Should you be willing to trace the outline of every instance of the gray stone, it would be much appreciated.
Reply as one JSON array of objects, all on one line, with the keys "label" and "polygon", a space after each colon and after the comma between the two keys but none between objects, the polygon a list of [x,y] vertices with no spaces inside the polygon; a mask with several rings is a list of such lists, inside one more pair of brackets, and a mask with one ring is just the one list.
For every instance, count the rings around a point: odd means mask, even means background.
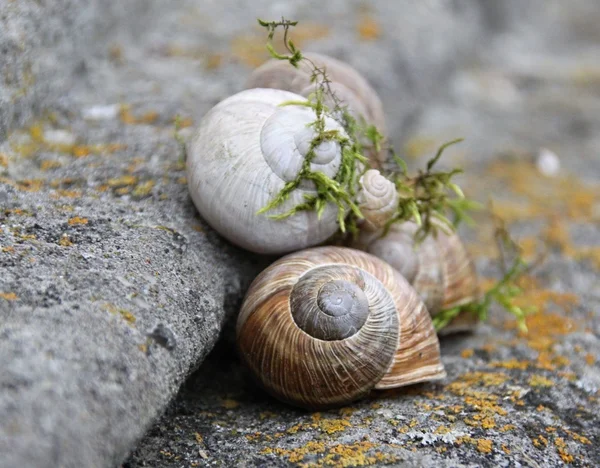
[{"label": "gray stone", "polygon": [[[598,128],[597,22],[600,15],[595,1],[533,2],[525,10],[518,1],[427,1],[382,2],[368,8],[358,2],[245,2],[52,0],[45,2],[2,2],[0,11],[0,205],[0,467],[115,466],[122,462],[155,419],[171,404],[123,466],[286,466],[298,464],[477,466],[559,465],[570,458],[581,466],[598,464],[599,308],[598,272],[591,249],[598,246],[599,200],[582,192],[582,185],[596,183],[600,176]],[[181,146],[174,136],[176,115],[196,123],[214,103],[241,89],[252,67],[266,58],[255,19],[283,16],[301,20],[300,45],[344,59],[364,73],[382,95],[392,140],[416,167],[442,142],[464,135],[468,141],[448,152],[442,164],[464,166],[466,193],[483,201],[492,193],[499,203],[536,208],[555,203],[553,210],[512,217],[511,229],[519,238],[541,237],[552,213],[567,227],[570,244],[552,243],[550,259],[535,274],[537,297],[554,294],[530,338],[518,336],[500,310],[474,334],[443,340],[447,381],[377,395],[343,410],[311,415],[277,403],[254,387],[236,360],[232,338],[233,319],[249,281],[272,259],[256,257],[226,244],[197,216],[185,186]],[[478,270],[486,277],[497,276],[484,235],[490,219],[482,218],[479,230],[463,232],[476,254]],[[551,180],[541,179],[533,163],[541,147],[560,155],[562,170],[574,174],[572,195],[563,172]],[[516,193],[501,171],[530,174],[541,195]],[[225,337],[210,359],[179,389],[212,348],[221,332]],[[376,26],[359,32],[359,24]]]}]

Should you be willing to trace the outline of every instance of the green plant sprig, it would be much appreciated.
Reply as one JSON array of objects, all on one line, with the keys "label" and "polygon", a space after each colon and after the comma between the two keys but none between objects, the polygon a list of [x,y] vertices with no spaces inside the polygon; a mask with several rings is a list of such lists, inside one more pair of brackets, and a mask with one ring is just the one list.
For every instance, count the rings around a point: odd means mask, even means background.
[{"label": "green plant sprig", "polygon": [[[421,242],[430,234],[436,235],[438,228],[447,233],[453,232],[460,222],[475,223],[467,213],[480,207],[477,202],[467,199],[458,185],[453,182],[452,177],[463,172],[460,168],[447,171],[433,171],[446,148],[464,141],[460,138],[447,142],[441,146],[433,158],[429,160],[424,171],[420,170],[416,176],[409,175],[404,160],[392,153],[393,159],[398,167],[390,176],[395,182],[400,198],[395,215],[389,220],[384,229],[383,235],[385,236],[393,224],[413,220],[419,226],[414,236],[417,244]],[[450,221],[447,216],[449,211],[453,216],[454,220]]]},{"label": "green plant sprig", "polygon": [[[478,300],[464,305],[444,310],[437,314],[432,319],[434,327],[437,331],[445,327],[456,317],[463,312],[473,314],[478,320],[486,321],[492,304],[496,303],[516,317],[518,329],[527,333],[526,316],[537,311],[534,306],[526,307],[518,307],[513,301],[525,291],[518,284],[520,279],[543,261],[543,255],[531,263],[527,263],[522,257],[522,250],[511,237],[504,223],[499,217],[495,216],[494,220],[496,225],[495,232],[495,238],[498,246],[500,257],[500,265],[504,276]],[[507,258],[508,254],[513,258],[509,265]]]},{"label": "green plant sprig", "polygon": [[[363,217],[356,202],[356,192],[359,177],[370,168],[369,159],[363,155],[367,152],[381,152],[385,138],[374,125],[368,125],[363,119],[360,123],[354,118],[333,90],[325,68],[317,65],[297,48],[289,37],[290,29],[298,24],[282,17],[281,21],[257,21],[268,30],[267,48],[272,58],[288,62],[297,69],[302,61],[309,66],[311,75],[310,82],[315,85],[315,91],[309,95],[307,101],[286,102],[281,105],[297,105],[311,107],[315,113],[315,122],[308,124],[315,129],[315,135],[300,171],[295,179],[287,183],[271,202],[261,209],[257,214],[263,214],[279,206],[289,199],[290,194],[300,186],[303,180],[311,180],[315,185],[316,195],[304,195],[304,201],[283,213],[270,216],[276,219],[283,219],[305,210],[316,210],[320,217],[329,201],[338,207],[338,220],[341,232],[357,236],[359,222]],[[425,171],[421,171],[414,177],[408,175],[405,162],[391,151],[400,170],[387,176],[394,180],[401,196],[396,214],[383,231],[386,235],[392,223],[413,220],[420,226],[415,235],[418,243],[430,234],[436,234],[438,227],[449,233],[461,221],[472,221],[467,212],[476,207],[476,203],[466,199],[457,185],[452,182],[451,178],[462,171],[458,169],[442,173],[433,169],[445,148],[462,140],[455,140],[442,146],[433,159],[429,161]],[[315,156],[314,150],[321,143],[329,139],[337,140],[342,149],[342,164],[339,172],[333,179],[311,170],[310,165]],[[342,126],[347,138],[337,133],[325,132],[325,116],[335,119]],[[278,53],[272,44],[276,31],[283,28],[283,43],[286,53]],[[455,220],[450,221],[447,217],[449,212]],[[326,99],[331,108],[325,104]]]},{"label": "green plant sprig", "polygon": [[[285,212],[269,216],[275,219],[284,219],[301,211],[315,210],[320,218],[329,202],[338,207],[338,223],[342,232],[346,232],[346,218],[349,211],[353,217],[361,219],[362,215],[355,201],[357,181],[362,169],[368,165],[368,159],[362,155],[362,149],[353,134],[349,129],[349,125],[352,121],[346,109],[331,88],[331,83],[324,68],[319,67],[301,53],[288,37],[289,30],[298,23],[281,18],[283,20],[270,22],[258,20],[259,24],[268,30],[267,50],[274,59],[287,61],[297,69],[301,60],[307,62],[311,68],[311,83],[315,83],[315,91],[309,95],[307,101],[291,101],[282,103],[281,106],[294,105],[310,107],[315,112],[315,121],[308,125],[315,130],[315,135],[311,142],[301,168],[294,180],[287,182],[278,194],[264,207],[259,210],[257,214],[263,214],[278,207],[288,200],[291,193],[299,187],[304,180],[313,181],[317,195],[304,195],[304,201]],[[315,150],[322,142],[336,140],[340,146],[342,156],[340,169],[333,179],[323,173],[311,170],[311,163],[316,155]],[[281,54],[276,52],[272,43],[275,32],[280,26],[284,31],[283,43],[288,54]],[[326,130],[325,117],[332,117],[343,126],[346,136],[336,130]],[[333,102],[334,106],[331,110],[325,103],[326,96]]]}]

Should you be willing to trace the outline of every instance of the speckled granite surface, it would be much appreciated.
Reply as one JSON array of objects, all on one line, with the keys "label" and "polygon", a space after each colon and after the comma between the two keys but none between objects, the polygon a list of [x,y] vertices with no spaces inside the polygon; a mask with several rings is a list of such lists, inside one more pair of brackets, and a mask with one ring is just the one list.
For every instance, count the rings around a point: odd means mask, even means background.
[{"label": "speckled granite surface", "polygon": [[[355,466],[368,465],[491,466],[594,466],[600,461],[598,447],[600,214],[600,57],[597,3],[583,0],[569,3],[533,1],[524,9],[518,1],[382,2],[373,5],[356,2],[179,2],[127,3],[137,16],[133,21],[112,5],[103,17],[91,1],[74,11],[68,2],[49,2],[30,11],[9,1],[0,40],[21,47],[27,54],[8,54],[18,70],[20,57],[31,57],[31,73],[16,74],[2,86],[2,96],[21,90],[0,113],[7,137],[0,145],[0,357],[4,364],[0,378],[0,466],[115,466],[133,449],[124,466]],[[256,17],[271,18],[283,15],[302,21],[296,35],[301,46],[345,59],[366,75],[383,97],[393,141],[413,167],[421,165],[440,143],[462,135],[467,141],[446,154],[445,164],[465,167],[462,184],[467,194],[483,202],[490,198],[530,257],[542,243],[550,250],[547,262],[528,276],[524,303],[538,306],[540,313],[529,319],[529,335],[518,334],[511,319],[498,311],[474,333],[442,340],[448,378],[441,383],[382,393],[344,409],[314,414],[296,411],[265,396],[243,377],[229,334],[177,394],[178,387],[212,347],[227,317],[234,314],[247,284],[267,261],[228,246],[198,218],[186,192],[180,147],[174,137],[174,117],[180,115],[185,126],[195,124],[214,103],[240,89],[250,70],[265,59],[263,34],[253,25]],[[478,216],[479,228],[462,231],[484,280],[497,277],[489,218]],[[17,44],[19,24],[48,14],[60,30]],[[542,147],[553,151],[562,163],[559,175],[542,176],[534,163]],[[42,61],[39,43],[67,57],[63,68]],[[176,394],[165,415],[136,443]]]}]

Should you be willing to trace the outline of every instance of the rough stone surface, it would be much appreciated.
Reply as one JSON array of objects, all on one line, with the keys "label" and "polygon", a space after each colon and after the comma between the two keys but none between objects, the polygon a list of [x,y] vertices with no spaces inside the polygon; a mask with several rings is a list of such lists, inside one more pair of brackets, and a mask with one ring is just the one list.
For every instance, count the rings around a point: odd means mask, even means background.
[{"label": "rough stone surface", "polygon": [[[548,261],[528,276],[524,302],[538,306],[539,314],[529,319],[530,335],[518,334],[511,319],[498,311],[473,334],[443,340],[442,346],[449,377],[441,383],[382,393],[340,410],[311,414],[282,405],[257,390],[245,377],[234,353],[230,334],[192,377],[124,465],[130,467],[339,465],[523,466],[596,465],[600,461],[598,419],[600,340],[598,273],[600,266],[600,164],[599,5],[592,1],[531,1],[525,9],[519,1],[427,1],[379,2],[368,8],[361,2],[254,2],[228,1],[114,2],[57,0],[45,2],[5,2],[0,5],[0,63],[5,74],[0,90],[0,136],[10,128],[0,154],[0,466],[116,466],[123,459],[210,350],[253,276],[272,259],[258,258],[227,245],[198,218],[186,192],[180,145],[174,138],[174,117],[180,115],[185,126],[196,123],[213,104],[240,89],[252,68],[265,60],[264,35],[254,24],[254,18],[292,17],[302,22],[295,36],[299,45],[346,60],[366,75],[383,97],[392,140],[413,166],[421,166],[440,143],[464,135],[467,141],[444,156],[447,166],[460,164],[467,170],[462,182],[468,194],[484,202],[490,197],[530,257],[543,239],[550,250]],[[480,228],[463,232],[483,277],[497,276],[488,218],[479,216]],[[560,157],[561,174],[552,178],[539,175],[534,163],[541,148],[547,148]]]}]

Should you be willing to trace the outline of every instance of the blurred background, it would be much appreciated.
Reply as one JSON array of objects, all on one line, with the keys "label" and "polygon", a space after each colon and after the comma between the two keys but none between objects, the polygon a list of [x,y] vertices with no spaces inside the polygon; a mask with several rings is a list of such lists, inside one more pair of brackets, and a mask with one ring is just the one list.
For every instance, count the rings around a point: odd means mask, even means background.
[{"label": "blurred background", "polygon": [[[384,445],[382,458],[368,461],[393,463],[408,459],[412,464],[467,463],[549,463],[563,463],[561,442],[549,453],[537,451],[533,431],[561,424],[584,432],[594,426],[600,375],[598,371],[600,230],[600,2],[596,0],[400,0],[389,1],[141,0],[61,0],[34,2],[0,1],[0,176],[0,181],[28,190],[45,187],[62,177],[73,179],[53,187],[77,207],[81,193],[106,204],[106,217],[148,212],[164,200],[166,213],[192,213],[178,143],[173,139],[176,118],[186,138],[211,106],[242,89],[251,71],[267,59],[265,30],[257,25],[256,18],[299,20],[290,37],[302,50],[325,53],[349,63],[367,77],[383,101],[391,142],[413,169],[423,167],[441,143],[463,136],[466,141],[447,150],[440,165],[465,169],[459,183],[467,195],[485,204],[492,199],[495,213],[502,217],[530,260],[543,247],[550,258],[529,282],[533,292],[525,298],[548,314],[531,320],[529,338],[518,334],[511,319],[498,311],[475,335],[442,341],[444,360],[451,381],[488,386],[478,377],[499,362],[529,362],[557,382],[550,395],[533,391],[506,404],[490,436],[478,422],[472,435],[495,440],[494,451],[485,444],[443,452],[396,426],[429,430],[435,414],[464,403],[461,392],[431,398],[428,388],[357,404],[328,425],[270,400],[243,379],[231,343],[225,339],[186,384],[167,411],[123,466],[281,466],[300,461],[318,463],[325,452],[337,464],[336,444],[350,444],[350,455],[366,456]],[[482,214],[477,228],[461,231],[481,275],[487,279],[498,277],[490,219]],[[159,414],[187,372],[197,367],[208,350],[191,347],[194,358],[168,369],[166,393],[155,400],[152,415]],[[490,390],[488,401],[513,398],[514,388],[531,389],[527,365],[510,368],[513,390]],[[598,462],[597,437],[593,446],[582,442],[569,448],[584,464]],[[103,449],[120,457],[144,431],[131,429],[116,448]],[[319,440],[330,450],[292,451],[312,440]],[[470,433],[472,425],[459,419],[455,434]],[[358,447],[369,433],[375,445]],[[539,406],[552,407],[554,414],[540,413]],[[500,450],[500,439],[516,451]],[[503,436],[498,427],[517,427]],[[268,451],[276,443],[280,451]]]}]

